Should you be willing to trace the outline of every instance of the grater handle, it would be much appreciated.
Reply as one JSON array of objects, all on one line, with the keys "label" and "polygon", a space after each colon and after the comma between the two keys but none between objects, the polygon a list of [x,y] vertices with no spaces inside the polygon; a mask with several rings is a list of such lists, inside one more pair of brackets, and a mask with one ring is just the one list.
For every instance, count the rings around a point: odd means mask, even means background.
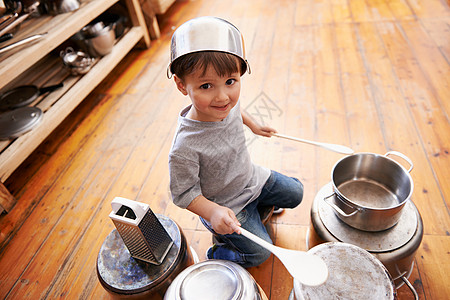
[{"label": "grater handle", "polygon": [[136,216],[139,220],[143,218],[147,211],[148,211],[149,207],[147,204],[120,197],[115,197],[111,203],[112,209],[113,209],[113,213],[116,214],[117,212],[123,205],[128,207],[132,209]]}]

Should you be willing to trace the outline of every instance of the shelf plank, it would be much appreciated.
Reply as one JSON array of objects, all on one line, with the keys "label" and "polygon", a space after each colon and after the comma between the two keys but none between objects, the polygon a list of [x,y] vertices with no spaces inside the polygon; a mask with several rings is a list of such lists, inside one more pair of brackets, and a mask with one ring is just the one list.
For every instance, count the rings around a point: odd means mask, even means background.
[{"label": "shelf plank", "polygon": [[144,30],[140,27],[132,27],[129,31],[114,47],[111,53],[102,58],[88,73],[83,76],[67,90],[65,94],[44,113],[42,122],[32,130],[19,137],[10,145],[3,152],[0,157],[0,179],[3,183],[11,174],[34,150],[68,115],[114,68],[133,47],[143,38]]}]

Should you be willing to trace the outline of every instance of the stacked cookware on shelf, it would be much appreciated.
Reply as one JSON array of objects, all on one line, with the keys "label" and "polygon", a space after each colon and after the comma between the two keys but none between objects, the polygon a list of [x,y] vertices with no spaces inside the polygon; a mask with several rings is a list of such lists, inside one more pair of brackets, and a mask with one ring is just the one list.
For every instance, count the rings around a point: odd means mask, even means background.
[{"label": "stacked cookware on shelf", "polygon": [[[70,42],[75,45],[60,52],[62,62],[61,67],[65,68],[73,75],[82,75],[88,72],[99,58],[111,52],[116,41],[124,32],[126,23],[128,19],[125,15],[125,11],[118,5],[114,11],[106,11],[71,37]],[[21,50],[32,43],[38,42],[49,33],[42,32],[28,36],[19,40],[19,33],[24,30],[30,25],[32,27],[37,25],[24,24],[26,21],[46,15],[54,15],[63,14],[78,10],[82,4],[79,0],[45,0],[41,1],[19,0],[0,1],[6,5],[0,7],[0,60]],[[36,104],[50,92],[63,86],[62,82],[56,85],[41,87],[18,81],[20,84],[13,87],[7,87],[0,91],[0,140],[12,140],[28,132],[37,126],[42,120],[44,113]]]}]

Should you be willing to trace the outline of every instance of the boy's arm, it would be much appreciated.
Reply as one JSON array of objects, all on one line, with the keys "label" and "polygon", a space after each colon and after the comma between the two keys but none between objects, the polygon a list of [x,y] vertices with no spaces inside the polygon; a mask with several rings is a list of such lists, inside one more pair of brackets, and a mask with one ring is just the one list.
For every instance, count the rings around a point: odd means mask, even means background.
[{"label": "boy's arm", "polygon": [[241,110],[242,119],[244,124],[251,129],[251,131],[255,134],[267,137],[271,137],[273,133],[274,133],[278,132],[276,130],[270,127],[266,126],[262,126],[252,119],[246,112],[242,111]]},{"label": "boy's arm", "polygon": [[199,195],[188,205],[187,209],[192,212],[200,216],[210,222],[214,230],[215,231],[220,234],[230,234],[234,232],[240,234],[240,224],[232,210],[226,207],[220,205],[209,200],[203,196]]}]

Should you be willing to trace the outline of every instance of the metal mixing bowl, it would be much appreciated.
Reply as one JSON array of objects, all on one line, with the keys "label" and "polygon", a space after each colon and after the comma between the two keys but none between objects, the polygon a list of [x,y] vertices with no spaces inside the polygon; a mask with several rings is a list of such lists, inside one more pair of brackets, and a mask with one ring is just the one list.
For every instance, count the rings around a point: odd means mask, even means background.
[{"label": "metal mixing bowl", "polygon": [[104,56],[111,52],[115,42],[116,41],[114,29],[114,24],[107,26],[106,25],[103,29],[96,31],[93,36],[90,31],[88,35],[85,30],[83,30],[76,33],[71,39],[75,41],[77,45],[91,56],[96,57]]},{"label": "metal mixing bowl", "polygon": [[77,10],[80,6],[81,4],[79,0],[46,0],[42,3],[45,9],[49,14],[54,15],[61,14]]},{"label": "metal mixing bowl", "polygon": [[232,24],[225,20],[215,17],[206,16],[193,19],[186,22],[179,27],[173,34],[171,42],[171,52],[170,63],[167,70],[167,74],[170,79],[172,72],[171,65],[177,58],[190,53],[202,51],[217,51],[229,53],[237,56],[244,62],[243,67],[242,74],[248,71],[250,73],[250,68],[245,56],[245,51],[243,37],[239,30]]}]

